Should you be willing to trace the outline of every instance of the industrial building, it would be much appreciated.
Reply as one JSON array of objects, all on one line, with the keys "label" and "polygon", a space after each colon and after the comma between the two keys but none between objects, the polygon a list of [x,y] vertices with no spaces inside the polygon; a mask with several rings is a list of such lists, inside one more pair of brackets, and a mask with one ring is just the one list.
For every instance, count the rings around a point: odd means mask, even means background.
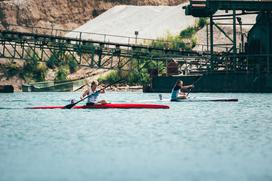
[{"label": "industrial building", "polygon": [[[272,0],[232,0],[228,1],[222,0],[191,0],[189,6],[183,7],[186,11],[186,15],[197,17],[207,17],[209,21],[208,29],[209,41],[207,41],[207,51],[203,52],[202,56],[194,57],[190,59],[187,57],[176,59],[177,65],[176,76],[169,72],[163,76],[154,77],[148,91],[157,92],[169,92],[176,80],[182,80],[188,84],[195,84],[193,91],[198,92],[272,92],[272,12]],[[217,52],[215,50],[218,45],[214,36],[214,32],[215,28],[220,30],[231,42],[230,46],[226,44],[229,48],[224,51]],[[256,14],[256,21],[248,32],[239,33],[240,39],[239,45],[237,39],[238,35],[237,31],[242,30],[242,27],[250,24],[243,24],[241,17],[252,14]],[[225,25],[232,26],[232,36],[224,31],[221,25]],[[225,21],[227,20],[231,23],[220,23],[220,21]],[[220,14],[216,13],[220,10]],[[186,63],[189,67],[185,66]]]}]

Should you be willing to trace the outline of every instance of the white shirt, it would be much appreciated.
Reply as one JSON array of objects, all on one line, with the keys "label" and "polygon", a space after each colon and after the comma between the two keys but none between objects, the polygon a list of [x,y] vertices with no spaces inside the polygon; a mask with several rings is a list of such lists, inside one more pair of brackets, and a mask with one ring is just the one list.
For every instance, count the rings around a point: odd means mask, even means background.
[{"label": "white shirt", "polygon": [[99,95],[99,91],[94,90],[96,91],[92,91],[92,90],[90,87],[87,101],[87,103],[96,103],[97,99]]}]

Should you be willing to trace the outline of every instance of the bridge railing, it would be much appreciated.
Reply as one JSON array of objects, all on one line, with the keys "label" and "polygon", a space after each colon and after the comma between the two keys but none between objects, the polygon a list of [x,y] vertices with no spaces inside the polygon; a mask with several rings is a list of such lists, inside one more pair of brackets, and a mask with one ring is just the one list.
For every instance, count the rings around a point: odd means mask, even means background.
[{"label": "bridge railing", "polygon": [[46,35],[67,37],[79,39],[80,40],[97,41],[105,43],[118,43],[130,45],[151,45],[158,44],[166,48],[172,47],[171,46],[172,42],[171,41],[163,40],[162,38],[154,39],[138,37],[124,36],[110,34],[96,33],[86,32],[71,30],[60,29],[53,27],[55,26],[48,27],[28,26],[24,26],[13,24],[9,24],[7,25],[6,25],[4,30],[8,30],[18,32],[23,32],[37,34],[42,34]]}]

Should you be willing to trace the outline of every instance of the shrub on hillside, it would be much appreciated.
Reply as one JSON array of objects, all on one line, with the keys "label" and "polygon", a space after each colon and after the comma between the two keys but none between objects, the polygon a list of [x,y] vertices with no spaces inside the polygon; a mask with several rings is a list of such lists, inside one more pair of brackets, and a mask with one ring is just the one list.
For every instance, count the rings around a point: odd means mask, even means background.
[{"label": "shrub on hillside", "polygon": [[147,69],[142,69],[144,70],[138,71],[137,69],[135,70],[134,70],[130,73],[128,77],[127,82],[130,85],[137,85],[141,84],[142,85],[148,83],[150,81],[150,77],[147,71]]},{"label": "shrub on hillside", "polygon": [[[110,73],[105,76],[99,78],[98,81],[104,84],[113,84],[113,83],[118,81],[122,79],[124,80],[123,83],[125,83],[129,85],[134,85],[145,84],[149,82],[150,80],[149,73],[148,75],[147,69],[144,69],[140,71],[136,70],[138,69],[134,69],[130,72],[123,73],[115,70],[110,72]],[[125,75],[122,75],[123,74]]]},{"label": "shrub on hillside", "polygon": [[[151,43],[151,47],[161,48],[164,49],[162,48],[177,49],[184,49],[186,45],[185,44],[181,37],[177,35],[178,36],[169,34],[168,33],[167,37],[159,39],[160,40],[154,41]],[[157,55],[156,53],[155,55]]]},{"label": "shrub on hillside", "polygon": [[54,51],[47,61],[46,64],[48,67],[52,69],[58,67],[59,65],[60,67],[59,56],[58,52]]},{"label": "shrub on hillside", "polygon": [[67,66],[60,66],[56,76],[55,79],[56,81],[60,81],[67,80],[67,76],[69,75],[69,67]]},{"label": "shrub on hillside", "polygon": [[180,36],[183,38],[191,38],[196,32],[196,31],[195,27],[189,27],[184,30],[180,32]]},{"label": "shrub on hillside", "polygon": [[208,24],[207,18],[205,18],[201,17],[201,19],[200,17],[197,23],[198,30],[199,29],[200,29],[204,27],[206,27],[204,26]]},{"label": "shrub on hillside", "polygon": [[195,36],[194,35],[191,39],[191,49],[195,47],[197,43],[197,37]]},{"label": "shrub on hillside", "polygon": [[28,52],[25,57],[26,61],[23,68],[22,73],[22,77],[29,82],[36,81],[44,81],[45,79],[46,74],[48,69],[45,63],[41,62],[40,61],[39,57],[37,55],[33,50],[30,49],[26,51]]},{"label": "shrub on hillside", "polygon": [[14,63],[7,63],[9,64],[5,65],[6,72],[7,76],[6,74],[7,77],[11,77],[16,75],[19,74],[20,70],[21,72],[21,68],[19,67]]},{"label": "shrub on hillside", "polygon": [[77,71],[78,69],[78,64],[76,60],[74,58],[70,57],[68,60],[68,65],[71,73],[73,73]]},{"label": "shrub on hillside", "polygon": [[39,62],[36,67],[35,71],[33,72],[34,76],[34,79],[37,81],[44,81],[46,76],[47,70],[48,69],[46,65],[44,64],[46,63],[40,62]]},{"label": "shrub on hillside", "polygon": [[39,61],[39,58],[33,50],[30,49],[25,51],[29,52],[26,55],[25,59],[26,61],[24,67],[24,72],[31,72],[36,69],[37,66]]},{"label": "shrub on hillside", "polygon": [[112,71],[105,76],[103,76],[98,79],[99,82],[106,84],[111,84],[121,79],[121,78],[117,71],[115,70],[113,71]]}]

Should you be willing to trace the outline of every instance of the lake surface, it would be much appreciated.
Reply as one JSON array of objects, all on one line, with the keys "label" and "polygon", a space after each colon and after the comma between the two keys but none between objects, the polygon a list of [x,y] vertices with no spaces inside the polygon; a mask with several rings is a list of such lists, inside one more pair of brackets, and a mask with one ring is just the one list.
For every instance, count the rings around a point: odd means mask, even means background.
[{"label": "lake surface", "polygon": [[[187,102],[179,103],[163,102],[170,106],[170,110],[154,110],[138,109],[122,110],[118,109],[98,110],[36,110],[20,109],[24,107],[43,105],[65,105],[69,103],[69,99],[79,97],[80,93],[16,93],[12,94],[0,94],[0,181],[14,181],[65,180],[72,180],[95,181],[99,180],[150,181],[178,181],[182,180],[191,181],[205,180],[224,181],[236,180],[243,181],[272,181],[272,94],[190,94],[195,97],[215,97],[238,98],[240,102]],[[158,94],[144,94],[140,92],[109,92],[102,97],[112,102],[141,102],[161,103],[150,101],[158,99]],[[169,96],[167,94],[163,94],[164,99]]]}]

